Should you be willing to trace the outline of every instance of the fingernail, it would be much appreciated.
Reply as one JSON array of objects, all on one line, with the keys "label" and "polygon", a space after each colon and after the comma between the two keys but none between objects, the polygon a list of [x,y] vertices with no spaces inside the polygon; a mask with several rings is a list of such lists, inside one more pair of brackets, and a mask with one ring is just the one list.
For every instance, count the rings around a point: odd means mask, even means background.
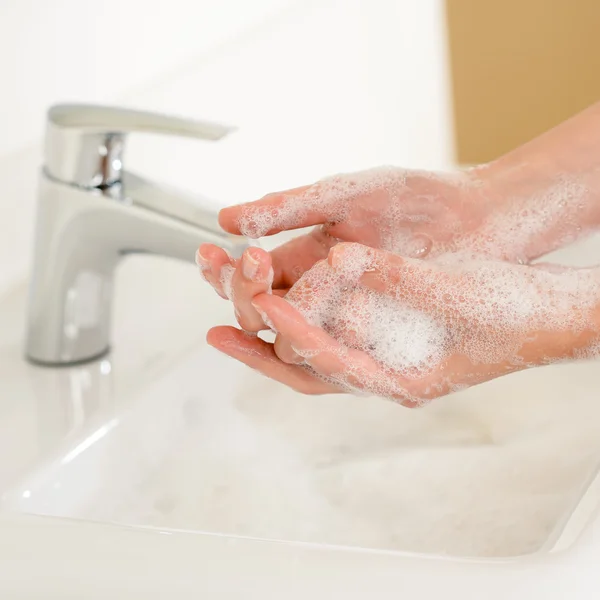
[{"label": "fingernail", "polygon": [[241,318],[242,320],[241,314],[236,306],[234,309],[234,314],[236,319],[239,325],[240,324],[241,326]]},{"label": "fingernail", "polygon": [[268,285],[268,293],[271,294],[272,292],[272,287],[274,279],[274,270],[272,266],[271,266],[267,275],[267,277],[265,281]]},{"label": "fingernail", "polygon": [[242,271],[245,278],[250,280],[254,280],[257,274],[258,269],[260,265],[259,261],[252,256],[246,250],[242,257]]},{"label": "fingernail", "polygon": [[224,293],[226,298],[233,301],[233,287],[232,283],[235,270],[232,264],[226,264],[221,267],[219,278]]},{"label": "fingernail", "polygon": [[201,254],[200,249],[196,249],[195,261],[197,265],[197,266],[202,267],[201,268],[209,266],[210,264],[209,260],[204,256]]},{"label": "fingernail", "polygon": [[265,311],[264,310],[259,304],[258,304],[256,300],[251,300],[251,303],[255,310],[260,314]]},{"label": "fingernail", "polygon": [[343,246],[339,245],[335,245],[329,252],[328,261],[331,267],[335,268],[339,266],[342,257],[343,251]]},{"label": "fingernail", "polygon": [[273,323],[263,308],[253,301],[251,303],[254,308],[260,316],[266,326],[270,328],[274,333],[278,333]]},{"label": "fingernail", "polygon": [[301,364],[305,362],[305,358],[298,353],[295,348],[292,348],[292,353],[289,359],[293,364]]}]

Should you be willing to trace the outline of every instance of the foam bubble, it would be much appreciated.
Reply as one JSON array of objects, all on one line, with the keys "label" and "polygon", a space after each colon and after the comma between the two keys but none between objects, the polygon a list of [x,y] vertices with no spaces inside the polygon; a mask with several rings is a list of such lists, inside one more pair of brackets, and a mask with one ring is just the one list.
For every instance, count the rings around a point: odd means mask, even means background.
[{"label": "foam bubble", "polygon": [[422,374],[430,370],[432,365],[438,364],[442,358],[445,345],[446,329],[429,316],[405,306],[391,298],[367,291],[363,300],[364,304],[357,310],[351,311],[336,325],[354,330],[357,334],[356,338],[358,345],[368,349],[373,357],[382,364],[399,373],[417,373]]}]

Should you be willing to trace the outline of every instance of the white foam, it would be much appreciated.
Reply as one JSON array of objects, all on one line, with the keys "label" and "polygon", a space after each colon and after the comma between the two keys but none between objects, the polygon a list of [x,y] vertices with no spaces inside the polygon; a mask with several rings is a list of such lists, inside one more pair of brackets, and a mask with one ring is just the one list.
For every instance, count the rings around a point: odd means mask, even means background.
[{"label": "white foam", "polygon": [[438,364],[442,358],[446,334],[445,328],[441,326],[431,317],[402,305],[390,298],[368,291],[365,295],[361,309],[347,313],[342,323],[335,325],[356,330],[358,346],[369,348],[372,356],[379,362],[397,372],[423,373],[428,371],[432,365]]}]

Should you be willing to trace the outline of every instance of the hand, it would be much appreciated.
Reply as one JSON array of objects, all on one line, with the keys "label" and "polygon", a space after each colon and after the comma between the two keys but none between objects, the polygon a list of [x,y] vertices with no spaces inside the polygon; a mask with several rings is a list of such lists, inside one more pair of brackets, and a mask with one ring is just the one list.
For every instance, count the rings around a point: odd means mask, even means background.
[{"label": "hand", "polygon": [[309,269],[318,261],[326,258],[330,249],[340,240],[359,243],[412,257],[435,256],[462,248],[479,254],[517,260],[517,246],[513,243],[506,248],[491,233],[490,218],[502,204],[498,195],[475,170],[450,174],[439,174],[399,169],[382,168],[355,174],[339,175],[308,186],[269,195],[256,202],[224,209],[220,215],[220,223],[226,231],[251,237],[274,234],[283,230],[319,225],[316,229],[281,246],[269,254],[256,248],[248,249],[241,262],[232,260],[221,248],[205,243],[199,250],[197,260],[203,274],[221,296],[233,299],[239,324],[248,331],[258,331],[265,327],[250,301],[259,292],[272,290],[277,295],[283,295]]},{"label": "hand", "polygon": [[596,269],[550,269],[497,262],[448,260],[429,262],[407,259],[356,244],[339,244],[298,282],[285,299],[263,293],[253,297],[254,308],[302,361],[302,365],[278,355],[277,347],[230,327],[216,327],[209,332],[208,343],[267,375],[302,392],[315,394],[345,391],[360,391],[390,397],[412,407],[450,392],[524,368],[597,351],[600,338],[599,315],[600,281]]},{"label": "hand", "polygon": [[459,241],[472,236],[500,202],[500,197],[475,170],[451,173],[438,173],[389,167],[383,167],[362,172],[337,175],[308,186],[271,194],[258,201],[225,209],[220,213],[220,223],[226,231],[256,239],[282,231],[320,225],[327,235],[346,241],[355,242],[407,256],[423,257],[433,251],[437,254],[455,250]]}]

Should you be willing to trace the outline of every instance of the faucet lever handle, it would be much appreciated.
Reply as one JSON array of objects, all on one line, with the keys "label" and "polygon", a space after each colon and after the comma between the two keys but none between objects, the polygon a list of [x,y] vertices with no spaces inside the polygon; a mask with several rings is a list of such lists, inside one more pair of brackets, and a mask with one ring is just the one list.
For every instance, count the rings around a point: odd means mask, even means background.
[{"label": "faucet lever handle", "polygon": [[220,140],[235,129],[216,123],[188,119],[132,109],[96,105],[74,104],[58,104],[48,110],[45,146],[45,168],[48,175],[61,182],[86,188],[107,187],[121,181],[122,157],[125,139],[128,133],[137,132],[179,136],[214,141]]}]

